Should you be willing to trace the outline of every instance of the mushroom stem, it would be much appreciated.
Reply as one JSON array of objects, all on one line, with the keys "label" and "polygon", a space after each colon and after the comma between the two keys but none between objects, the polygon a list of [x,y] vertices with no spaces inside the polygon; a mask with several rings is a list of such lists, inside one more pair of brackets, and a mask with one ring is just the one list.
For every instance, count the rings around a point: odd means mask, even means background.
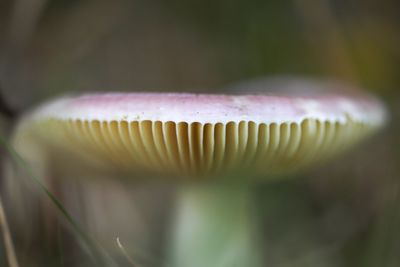
[{"label": "mushroom stem", "polygon": [[250,266],[249,267],[261,266],[255,234],[255,224],[253,219],[252,196],[250,188],[243,186],[202,185],[200,186],[191,186],[183,188],[179,193],[175,221],[173,225],[173,233],[170,258],[171,262],[170,266],[183,267],[202,267],[206,266],[211,267]]}]

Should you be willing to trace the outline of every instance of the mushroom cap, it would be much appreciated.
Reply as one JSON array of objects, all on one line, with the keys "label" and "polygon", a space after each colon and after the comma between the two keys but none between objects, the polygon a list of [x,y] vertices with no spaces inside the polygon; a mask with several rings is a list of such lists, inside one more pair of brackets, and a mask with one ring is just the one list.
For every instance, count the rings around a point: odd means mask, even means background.
[{"label": "mushroom cap", "polygon": [[189,177],[219,175],[241,171],[254,174],[273,175],[285,173],[325,160],[355,144],[383,125],[386,119],[386,113],[382,103],[368,94],[352,90],[339,93],[334,90],[323,90],[339,86],[330,82],[313,82],[313,86],[322,90],[280,90],[281,86],[276,86],[275,91],[266,93],[262,91],[245,94],[138,93],[118,93],[92,94],[58,99],[45,104],[24,117],[17,132],[22,133],[39,144],[49,156],[62,154],[81,164],[87,164],[88,168],[96,168],[128,174],[143,173],[158,173]]}]

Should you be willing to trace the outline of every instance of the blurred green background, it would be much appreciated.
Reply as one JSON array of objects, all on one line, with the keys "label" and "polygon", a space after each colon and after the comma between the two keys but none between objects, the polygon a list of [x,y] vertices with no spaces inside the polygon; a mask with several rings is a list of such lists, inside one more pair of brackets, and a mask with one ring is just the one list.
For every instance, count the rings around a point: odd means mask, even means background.
[{"label": "blurred green background", "polygon": [[[93,91],[188,91],[214,92],[236,82],[274,75],[289,75],[333,78],[358,85],[381,97],[387,103],[391,117],[387,128],[371,140],[329,164],[311,171],[300,178],[259,186],[257,192],[260,214],[265,222],[263,232],[266,241],[265,258],[269,266],[400,266],[400,142],[399,137],[400,91],[400,2],[393,0],[346,0],[331,1],[295,0],[289,1],[269,0],[169,0],[0,0],[0,82],[2,98],[9,107],[19,113],[49,98],[65,94]],[[25,240],[23,234],[16,238],[17,254],[24,266],[88,266],[88,260],[77,246],[74,236],[61,220],[55,240],[40,234],[32,241]],[[162,240],[169,208],[172,189],[167,185],[162,186],[142,185],[131,189],[138,212],[148,219],[148,234],[158,236]],[[163,266],[161,246],[143,246],[144,253],[134,252],[146,256],[141,266]],[[4,135],[9,135],[15,122],[2,115],[1,130]],[[90,217],[92,211],[70,211],[86,226],[81,214]],[[12,221],[14,210],[11,204],[5,211]],[[4,250],[0,249],[1,266],[6,266]],[[119,195],[121,184],[108,189]],[[11,230],[18,236],[18,227],[11,224]],[[85,189],[80,188],[74,195],[85,194]],[[65,193],[74,188],[63,184]],[[109,204],[116,200],[109,196]]]}]

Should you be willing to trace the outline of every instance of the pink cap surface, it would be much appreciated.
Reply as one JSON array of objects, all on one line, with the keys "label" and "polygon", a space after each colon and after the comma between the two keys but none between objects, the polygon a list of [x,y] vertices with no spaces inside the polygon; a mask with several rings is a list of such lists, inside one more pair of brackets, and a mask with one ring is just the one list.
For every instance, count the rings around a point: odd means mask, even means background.
[{"label": "pink cap surface", "polygon": [[176,122],[225,123],[232,121],[252,121],[258,123],[277,123],[292,122],[299,123],[305,119],[315,119],[323,121],[344,122],[349,118],[353,120],[370,124],[381,124],[385,119],[385,112],[381,103],[374,99],[365,95],[358,96],[328,95],[319,95],[303,97],[286,95],[232,95],[198,94],[160,93],[110,93],[106,94],[94,94],[57,100],[41,108],[37,113],[38,118],[74,119],[89,120],[115,120],[138,121],[148,120],[165,122],[170,121]]}]

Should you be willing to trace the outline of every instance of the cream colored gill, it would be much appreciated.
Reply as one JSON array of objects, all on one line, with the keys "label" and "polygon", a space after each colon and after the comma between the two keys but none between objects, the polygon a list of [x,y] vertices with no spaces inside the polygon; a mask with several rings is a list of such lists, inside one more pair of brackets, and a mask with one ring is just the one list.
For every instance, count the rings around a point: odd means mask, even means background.
[{"label": "cream colored gill", "polygon": [[113,121],[44,119],[36,122],[31,127],[32,132],[43,144],[47,144],[54,149],[49,149],[49,153],[57,153],[60,149],[66,153],[76,153],[76,157],[90,158],[100,162],[105,162],[117,170],[127,172],[145,172],[189,176],[202,176],[223,174],[241,171],[269,175],[289,172],[314,163],[321,162],[350,147],[371,133],[375,127],[367,124],[350,120],[344,123],[306,119],[299,123],[295,122],[271,123],[258,123],[251,121],[245,121],[222,123],[199,123],[147,121]]}]

